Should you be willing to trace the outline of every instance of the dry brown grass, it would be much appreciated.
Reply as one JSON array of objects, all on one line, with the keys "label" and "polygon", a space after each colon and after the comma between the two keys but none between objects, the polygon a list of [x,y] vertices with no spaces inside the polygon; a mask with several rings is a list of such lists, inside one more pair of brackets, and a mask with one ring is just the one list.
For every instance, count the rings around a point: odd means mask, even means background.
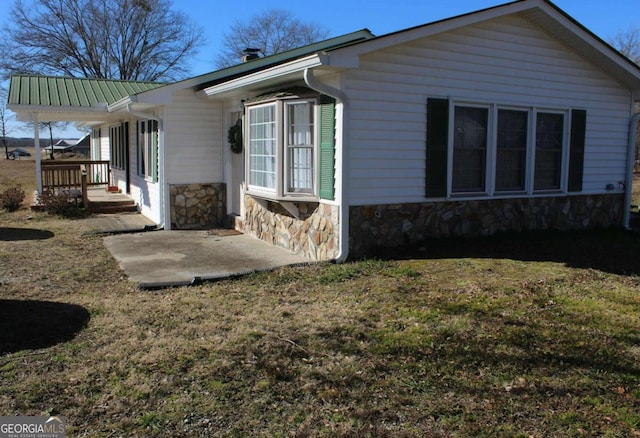
[{"label": "dry brown grass", "polygon": [[637,235],[617,232],[506,236],[490,239],[431,242],[405,260],[371,260],[345,264],[290,268],[231,281],[150,292],[139,291],[125,278],[96,235],[83,235],[89,220],[63,220],[26,210],[0,216],[0,415],[56,413],[67,416],[73,436],[639,436],[640,427],[640,240]]}]

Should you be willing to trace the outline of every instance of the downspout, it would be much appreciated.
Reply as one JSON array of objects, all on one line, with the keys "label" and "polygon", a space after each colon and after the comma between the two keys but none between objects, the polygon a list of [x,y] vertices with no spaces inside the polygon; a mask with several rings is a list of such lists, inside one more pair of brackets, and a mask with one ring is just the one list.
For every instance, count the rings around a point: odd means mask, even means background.
[{"label": "downspout", "polygon": [[627,155],[627,166],[625,188],[624,215],[623,224],[624,228],[628,230],[630,229],[630,215],[633,186],[633,174],[635,154],[635,146],[637,135],[637,127],[640,120],[640,113],[636,113],[631,119],[630,124]]},{"label": "downspout", "polygon": [[159,194],[161,203],[160,214],[160,221],[159,228],[169,230],[170,228],[169,224],[167,228],[167,223],[166,219],[167,215],[165,210],[168,203],[165,197],[166,192],[165,185],[165,167],[164,134],[163,119],[152,114],[132,110],[132,104],[128,103],[126,107],[127,113],[135,117],[142,119],[154,120],[158,122],[158,128],[159,132],[158,137],[158,158],[159,176],[158,181],[160,192]]},{"label": "downspout", "polygon": [[339,216],[340,220],[339,233],[339,252],[334,262],[340,263],[345,262],[349,254],[349,214],[348,191],[347,187],[348,183],[348,167],[346,161],[346,157],[348,148],[349,122],[350,108],[349,101],[345,93],[341,90],[328,85],[319,81],[314,77],[312,69],[306,68],[304,71],[304,79],[306,84],[311,88],[321,93],[332,97],[342,104],[341,131],[341,138],[340,147],[336,147],[336,159],[340,164],[337,170],[338,174],[336,178],[338,182],[337,192],[339,193],[339,198],[338,203],[340,212]]}]

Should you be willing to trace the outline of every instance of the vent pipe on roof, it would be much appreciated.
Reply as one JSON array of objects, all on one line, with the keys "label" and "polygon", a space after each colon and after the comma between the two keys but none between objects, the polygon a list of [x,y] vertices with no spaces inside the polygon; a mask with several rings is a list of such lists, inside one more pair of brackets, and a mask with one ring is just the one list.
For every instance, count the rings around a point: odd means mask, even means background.
[{"label": "vent pipe on roof", "polygon": [[257,59],[261,56],[259,56],[260,49],[256,48],[245,48],[242,53],[242,55],[241,59],[243,63],[252,60]]}]

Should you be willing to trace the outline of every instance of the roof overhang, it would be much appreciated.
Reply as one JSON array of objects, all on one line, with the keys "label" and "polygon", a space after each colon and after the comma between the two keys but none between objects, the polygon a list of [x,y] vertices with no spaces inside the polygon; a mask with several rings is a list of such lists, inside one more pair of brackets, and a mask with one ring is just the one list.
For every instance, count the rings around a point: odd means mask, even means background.
[{"label": "roof overhang", "polygon": [[7,105],[7,108],[16,114],[16,120],[22,122],[33,122],[36,114],[39,122],[55,121],[76,122],[99,121],[109,117],[106,103],[104,106],[97,106],[88,108],[66,107],[39,106],[23,105]]},{"label": "roof overhang", "polygon": [[302,79],[302,73],[305,69],[320,67],[326,64],[328,59],[326,55],[322,54],[314,54],[306,57],[294,60],[290,62],[233,79],[204,88],[202,91],[208,97],[227,95],[239,90],[247,91],[249,90],[254,91],[263,89],[284,82]]}]

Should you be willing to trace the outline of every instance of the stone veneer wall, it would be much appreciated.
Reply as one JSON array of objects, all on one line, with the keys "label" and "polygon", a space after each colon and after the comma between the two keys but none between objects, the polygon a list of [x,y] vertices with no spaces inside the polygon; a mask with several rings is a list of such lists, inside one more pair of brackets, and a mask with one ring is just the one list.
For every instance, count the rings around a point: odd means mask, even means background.
[{"label": "stone veneer wall", "polygon": [[170,185],[170,210],[172,229],[199,229],[223,226],[226,222],[226,185],[223,183],[206,183],[202,184]]},{"label": "stone veneer wall", "polygon": [[350,256],[357,257],[367,255],[375,248],[396,246],[418,242],[427,238],[455,236],[485,236],[504,231],[589,229],[603,227],[622,226],[624,203],[624,194],[613,195],[592,195],[560,197],[467,201],[382,205],[356,206],[350,208]]},{"label": "stone veneer wall", "polygon": [[336,257],[338,253],[338,207],[319,203],[295,203],[299,211],[299,218],[295,218],[279,204],[271,201],[258,201],[249,195],[245,195],[245,218],[242,225],[242,231],[269,243],[283,247],[295,253],[300,253],[313,260],[330,260]]}]

